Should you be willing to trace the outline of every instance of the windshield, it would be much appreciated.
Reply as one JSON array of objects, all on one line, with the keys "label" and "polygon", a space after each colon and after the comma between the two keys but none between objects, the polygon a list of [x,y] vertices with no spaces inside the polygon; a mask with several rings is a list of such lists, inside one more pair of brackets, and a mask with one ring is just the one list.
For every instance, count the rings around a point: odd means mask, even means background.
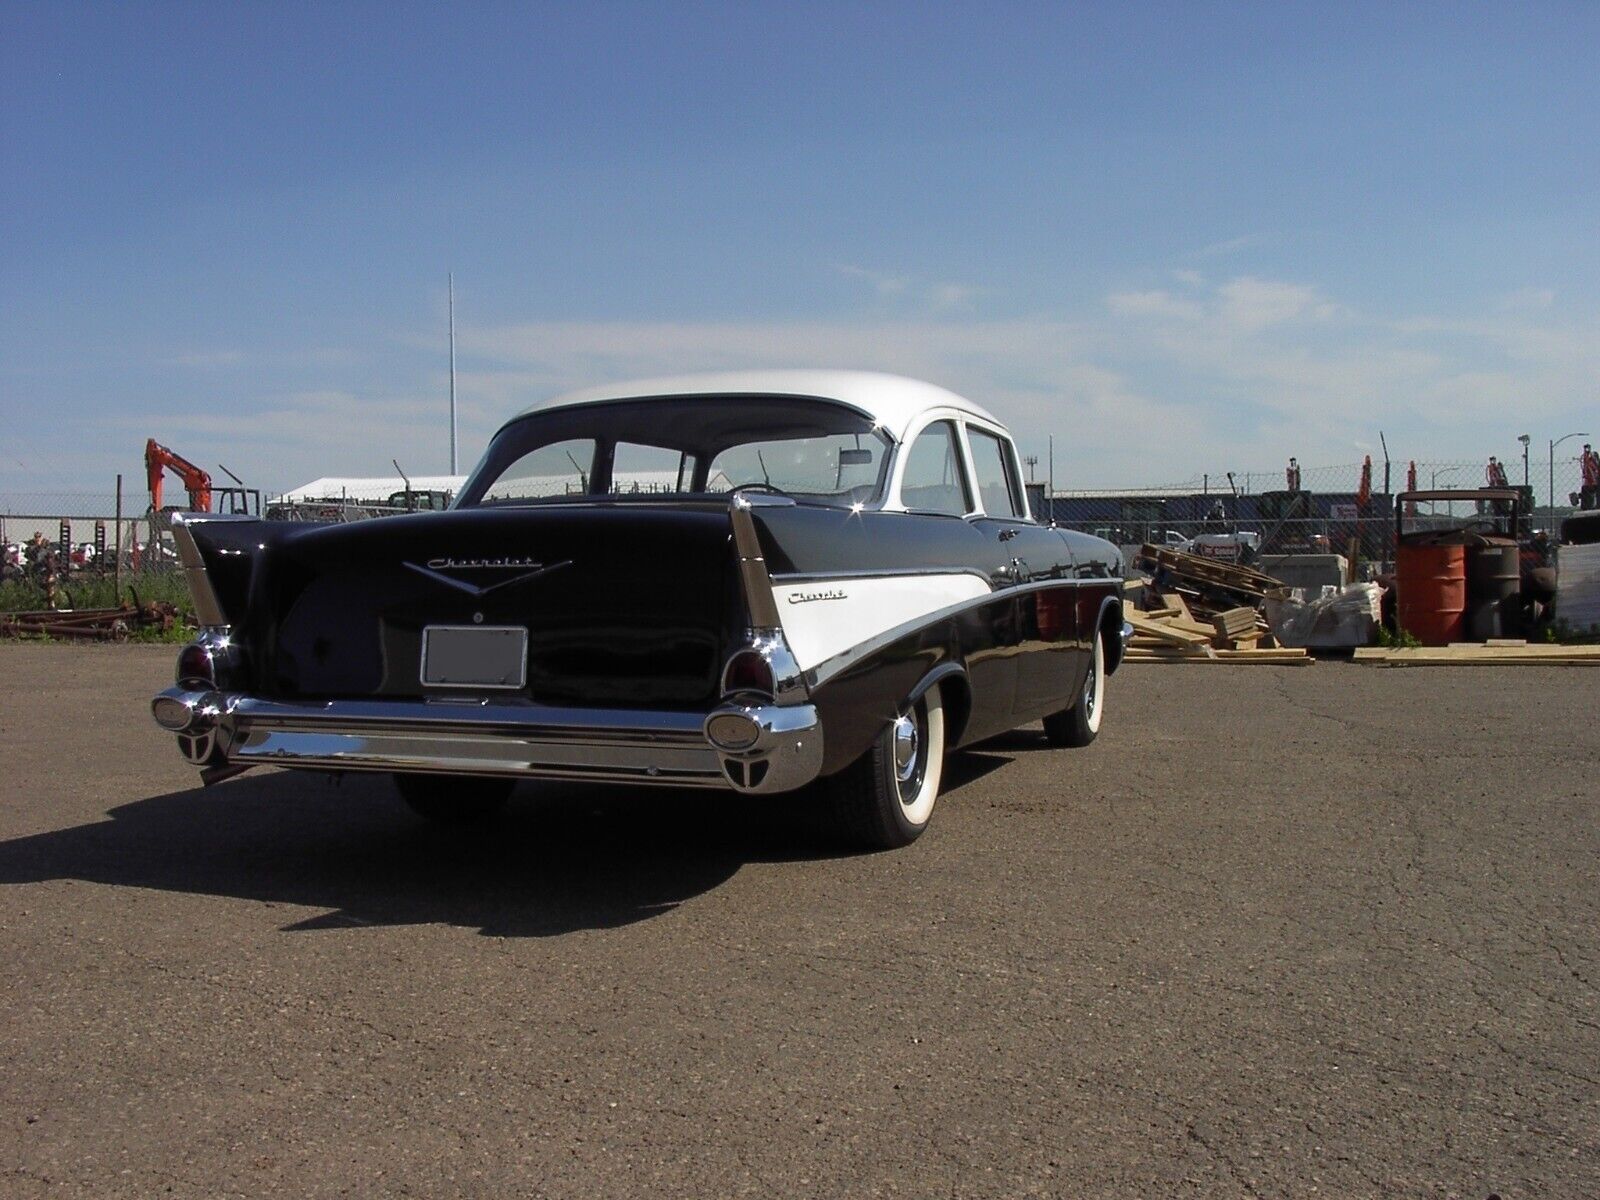
[{"label": "windshield", "polygon": [[742,487],[779,492],[807,502],[844,506],[873,502],[881,492],[892,442],[867,416],[836,402],[808,398],[720,395],[625,400],[567,407],[531,414],[508,424],[498,433],[464,487],[456,508],[535,503],[596,496],[665,498],[725,494]]}]

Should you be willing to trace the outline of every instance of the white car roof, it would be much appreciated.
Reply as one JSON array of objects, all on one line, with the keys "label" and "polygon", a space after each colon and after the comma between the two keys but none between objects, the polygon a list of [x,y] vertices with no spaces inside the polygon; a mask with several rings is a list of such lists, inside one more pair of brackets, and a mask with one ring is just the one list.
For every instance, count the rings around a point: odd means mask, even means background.
[{"label": "white car roof", "polygon": [[885,373],[843,370],[797,369],[708,373],[638,380],[574,391],[526,409],[517,416],[568,406],[644,397],[731,394],[752,394],[813,397],[839,401],[867,414],[897,441],[903,441],[906,431],[918,416],[932,409],[953,409],[1004,429],[1004,425],[984,408],[946,389],[930,383]]}]

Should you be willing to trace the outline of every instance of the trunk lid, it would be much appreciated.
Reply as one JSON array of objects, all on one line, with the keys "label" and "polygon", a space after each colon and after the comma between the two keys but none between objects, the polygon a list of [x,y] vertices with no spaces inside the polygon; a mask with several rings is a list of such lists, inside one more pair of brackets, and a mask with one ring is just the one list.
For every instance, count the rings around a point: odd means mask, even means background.
[{"label": "trunk lid", "polygon": [[255,551],[247,615],[236,627],[250,654],[257,688],[271,699],[404,698],[439,692],[421,684],[423,629],[428,626],[517,627],[527,630],[527,681],[517,693],[541,705],[699,709],[716,702],[720,671],[733,635],[744,621],[726,506],[597,503],[462,510],[276,532]]}]

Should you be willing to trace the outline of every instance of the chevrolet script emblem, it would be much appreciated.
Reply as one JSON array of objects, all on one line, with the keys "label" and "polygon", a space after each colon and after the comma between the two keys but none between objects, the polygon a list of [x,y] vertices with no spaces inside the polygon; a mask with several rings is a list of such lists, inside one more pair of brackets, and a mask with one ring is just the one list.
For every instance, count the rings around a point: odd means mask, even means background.
[{"label": "chevrolet script emblem", "polygon": [[[503,557],[468,559],[441,557],[430,559],[424,566],[407,561],[401,564],[411,570],[446,586],[476,597],[524,582],[571,565],[571,559],[545,565],[529,557]],[[443,572],[454,570],[519,571],[517,575],[480,586],[453,577]]]}]

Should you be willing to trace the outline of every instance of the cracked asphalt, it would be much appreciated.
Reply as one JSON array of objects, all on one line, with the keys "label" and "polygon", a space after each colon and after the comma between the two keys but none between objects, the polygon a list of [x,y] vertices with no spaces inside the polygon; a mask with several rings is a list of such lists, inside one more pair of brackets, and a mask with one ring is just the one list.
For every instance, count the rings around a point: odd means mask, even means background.
[{"label": "cracked asphalt", "polygon": [[409,816],[381,779],[326,780],[260,770],[203,792],[145,706],[170,677],[171,648],[0,646],[0,743],[7,747],[0,818],[0,1194],[11,1196],[1212,1196],[1588,1197],[1600,1194],[1600,722],[1600,674],[1557,668],[1388,670],[1325,662],[1311,669],[1133,666],[1113,678],[1104,733],[1087,751],[1053,751],[1026,731],[952,759],[932,832],[907,851],[839,856],[817,835],[803,804],[530,785],[492,831],[443,836]]}]

